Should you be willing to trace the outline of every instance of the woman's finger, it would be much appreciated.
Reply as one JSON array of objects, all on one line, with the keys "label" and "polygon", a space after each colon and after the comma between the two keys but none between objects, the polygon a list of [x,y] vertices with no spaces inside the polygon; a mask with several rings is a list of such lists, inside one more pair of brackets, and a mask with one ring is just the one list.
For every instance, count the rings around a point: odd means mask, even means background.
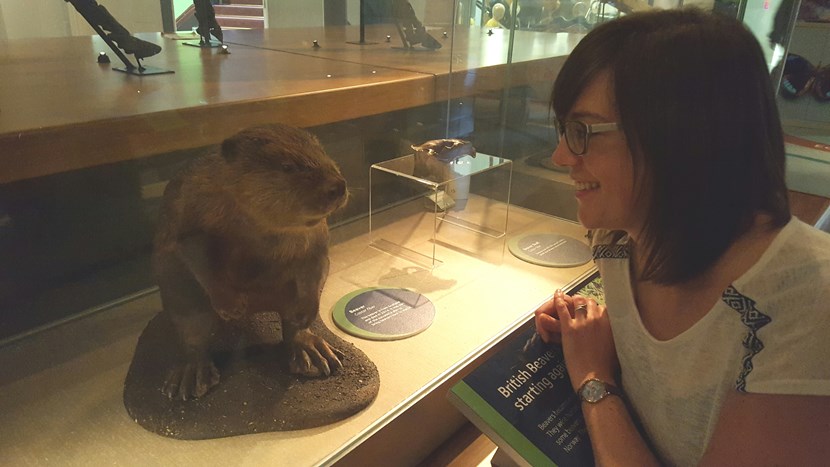
[{"label": "woman's finger", "polygon": [[536,329],[544,343],[561,342],[560,334],[561,330],[559,320],[548,314],[538,315],[536,322]]},{"label": "woman's finger", "polygon": [[565,300],[557,297],[554,301],[556,313],[559,320],[561,328],[563,329],[570,326],[570,321],[573,319],[571,310]]}]

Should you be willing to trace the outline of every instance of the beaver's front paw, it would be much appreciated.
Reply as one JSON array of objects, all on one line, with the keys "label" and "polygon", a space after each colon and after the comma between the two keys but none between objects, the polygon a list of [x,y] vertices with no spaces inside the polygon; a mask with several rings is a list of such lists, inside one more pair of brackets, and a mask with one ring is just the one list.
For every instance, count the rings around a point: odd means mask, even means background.
[{"label": "beaver's front paw", "polygon": [[306,329],[296,333],[290,345],[290,352],[289,369],[291,373],[307,376],[328,376],[344,367],[339,359],[344,357],[344,353],[329,345],[324,339],[317,336],[310,331]]},{"label": "beaver's front paw", "polygon": [[197,398],[204,396],[210,389],[219,383],[220,377],[218,370],[210,359],[206,358],[194,362],[190,362],[174,369],[169,372],[161,391],[171,399],[185,400]]},{"label": "beaver's front paw", "polygon": [[218,316],[224,320],[227,321],[237,320],[243,317],[248,311],[248,295],[240,293],[232,296],[232,298],[223,300],[212,296],[212,304]]}]

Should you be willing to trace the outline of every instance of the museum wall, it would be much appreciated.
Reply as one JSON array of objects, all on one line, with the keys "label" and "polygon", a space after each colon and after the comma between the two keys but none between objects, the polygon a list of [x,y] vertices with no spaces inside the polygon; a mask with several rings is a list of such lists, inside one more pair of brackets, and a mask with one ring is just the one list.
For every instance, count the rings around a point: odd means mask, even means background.
[{"label": "museum wall", "polygon": [[[40,37],[60,37],[72,35],[90,35],[95,33],[70,4],[62,0],[0,0],[0,39],[20,39]],[[143,32],[157,32],[162,30],[161,10],[159,0],[133,0],[127,1],[101,0],[100,3],[129,30],[134,33]]]},{"label": "museum wall", "polygon": [[322,23],[321,19],[323,16],[323,1],[319,0],[298,2],[288,2],[281,0],[265,0],[265,9],[266,21],[267,26],[272,28],[281,27],[307,27],[318,26]]}]

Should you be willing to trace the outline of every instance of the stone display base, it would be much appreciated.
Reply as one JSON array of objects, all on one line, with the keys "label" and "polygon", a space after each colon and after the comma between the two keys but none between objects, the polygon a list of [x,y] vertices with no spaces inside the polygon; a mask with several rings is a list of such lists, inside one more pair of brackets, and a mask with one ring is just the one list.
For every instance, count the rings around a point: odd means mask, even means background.
[{"label": "stone display base", "polygon": [[189,440],[218,438],[255,433],[307,429],[340,421],[366,408],[375,398],[379,389],[379,375],[376,367],[361,350],[332,334],[318,318],[310,329],[344,354],[343,369],[330,377],[310,378],[288,373],[288,353],[282,344],[247,343],[242,335],[229,332],[217,340],[222,343],[214,354],[214,361],[221,375],[221,382],[202,398],[186,401],[169,400],[161,391],[162,383],[178,352],[171,324],[166,314],[160,312],[149,323],[141,335],[124,384],[123,400],[128,413],[138,424],[150,431],[166,437]]}]

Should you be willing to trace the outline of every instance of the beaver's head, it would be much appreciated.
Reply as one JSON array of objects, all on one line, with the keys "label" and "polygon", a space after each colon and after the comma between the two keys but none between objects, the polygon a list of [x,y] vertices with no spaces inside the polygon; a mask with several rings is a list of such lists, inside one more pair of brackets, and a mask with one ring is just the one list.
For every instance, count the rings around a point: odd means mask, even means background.
[{"label": "beaver's head", "polygon": [[258,224],[270,230],[292,230],[318,226],[332,212],[346,204],[348,197],[346,183],[336,164],[325,152],[318,139],[307,131],[284,125],[271,125],[246,129],[227,139],[222,143],[221,154],[227,165],[227,190],[236,200],[240,208]]}]

